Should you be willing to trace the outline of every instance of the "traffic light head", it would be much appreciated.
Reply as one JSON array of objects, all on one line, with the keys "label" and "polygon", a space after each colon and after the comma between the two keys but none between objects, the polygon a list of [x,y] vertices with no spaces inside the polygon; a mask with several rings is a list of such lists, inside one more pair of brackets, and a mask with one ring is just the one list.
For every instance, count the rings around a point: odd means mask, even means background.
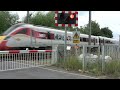
[{"label": "traffic light head", "polygon": [[76,24],[76,15],[68,13],[58,13],[58,24]]}]

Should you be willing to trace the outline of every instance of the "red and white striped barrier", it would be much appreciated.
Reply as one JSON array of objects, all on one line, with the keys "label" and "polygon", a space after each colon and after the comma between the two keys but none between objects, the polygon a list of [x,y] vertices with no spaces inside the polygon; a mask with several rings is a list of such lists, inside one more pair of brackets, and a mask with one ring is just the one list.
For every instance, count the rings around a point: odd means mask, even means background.
[{"label": "red and white striped barrier", "polygon": [[54,52],[54,50],[10,50],[8,51],[0,51],[0,54],[4,54],[15,53],[33,53],[46,52]]}]

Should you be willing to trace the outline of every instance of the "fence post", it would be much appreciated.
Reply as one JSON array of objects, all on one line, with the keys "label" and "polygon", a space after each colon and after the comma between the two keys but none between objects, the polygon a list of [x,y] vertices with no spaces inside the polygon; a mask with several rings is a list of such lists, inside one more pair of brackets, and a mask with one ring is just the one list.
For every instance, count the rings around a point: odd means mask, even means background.
[{"label": "fence post", "polygon": [[118,56],[117,59],[119,65],[120,63],[119,58],[120,60],[119,56],[120,58],[119,54],[120,56],[119,52],[120,54],[120,45],[118,45],[118,50],[117,48],[118,52]]},{"label": "fence post", "polygon": [[100,61],[100,46],[98,46],[98,61]]},{"label": "fence post", "polygon": [[53,45],[52,48],[53,52],[52,50],[52,62],[51,60],[52,64],[55,64],[57,61],[57,50],[58,46],[57,45]]},{"label": "fence post", "polygon": [[85,46],[83,44],[83,60],[82,64],[83,72],[85,71]]},{"label": "fence post", "polygon": [[105,51],[104,53],[105,49],[105,46],[103,44],[102,49],[102,72],[104,72],[105,64]]}]

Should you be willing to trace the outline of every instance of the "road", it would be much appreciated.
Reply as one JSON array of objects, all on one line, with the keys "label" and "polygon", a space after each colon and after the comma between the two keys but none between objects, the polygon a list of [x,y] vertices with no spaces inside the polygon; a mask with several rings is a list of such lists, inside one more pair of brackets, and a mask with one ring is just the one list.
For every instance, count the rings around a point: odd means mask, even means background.
[{"label": "road", "polygon": [[95,78],[83,75],[74,74],[62,71],[59,71],[47,68],[39,67],[33,67],[35,68],[30,68],[15,70],[5,71],[1,71],[0,74],[0,79],[97,79]]}]

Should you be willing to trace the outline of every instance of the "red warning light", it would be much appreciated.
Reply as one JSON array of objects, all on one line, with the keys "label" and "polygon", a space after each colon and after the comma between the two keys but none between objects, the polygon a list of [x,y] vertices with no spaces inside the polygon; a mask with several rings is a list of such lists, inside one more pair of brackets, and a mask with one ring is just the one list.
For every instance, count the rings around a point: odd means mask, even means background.
[{"label": "red warning light", "polygon": [[71,13],[70,18],[73,19],[74,17],[73,13],[72,15]]}]

